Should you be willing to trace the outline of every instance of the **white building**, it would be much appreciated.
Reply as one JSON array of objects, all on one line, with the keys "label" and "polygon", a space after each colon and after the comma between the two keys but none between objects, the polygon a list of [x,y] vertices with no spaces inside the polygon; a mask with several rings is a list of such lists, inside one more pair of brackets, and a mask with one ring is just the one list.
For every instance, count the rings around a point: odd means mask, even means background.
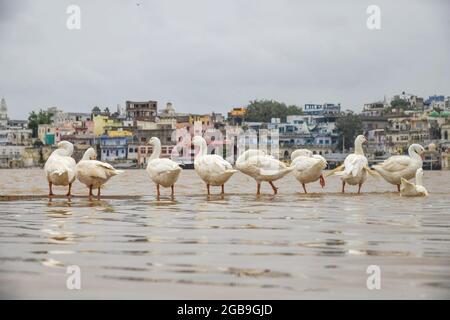
[{"label": "white building", "polygon": [[59,110],[53,115],[52,119],[54,124],[54,125],[58,126],[63,125],[67,123],[71,123],[76,124],[81,126],[85,121],[91,120],[91,114],[89,113],[70,112],[66,112]]},{"label": "white building", "polygon": [[32,130],[29,129],[11,128],[10,129],[0,130],[0,145],[30,145],[32,140]]},{"label": "white building", "polygon": [[9,168],[13,166],[12,163],[16,161],[18,161],[22,159],[25,152],[25,146],[0,145],[0,168]]},{"label": "white building", "polygon": [[0,128],[7,128],[8,124],[8,117],[7,112],[8,114],[7,106],[6,102],[4,98],[2,98],[0,104]]}]

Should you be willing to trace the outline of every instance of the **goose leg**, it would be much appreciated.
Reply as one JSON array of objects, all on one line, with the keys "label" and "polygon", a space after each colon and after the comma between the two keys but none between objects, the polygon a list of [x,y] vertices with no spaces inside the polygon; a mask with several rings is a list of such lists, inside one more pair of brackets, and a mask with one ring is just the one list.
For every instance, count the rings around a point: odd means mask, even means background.
[{"label": "goose leg", "polygon": [[71,195],[71,193],[72,183],[69,183],[69,187],[67,195],[69,198]]},{"label": "goose leg", "polygon": [[358,194],[362,193],[361,192],[362,183],[359,183],[358,188]]},{"label": "goose leg", "polygon": [[400,191],[400,184],[397,184],[397,189],[399,193]]},{"label": "goose leg", "polygon": [[307,192],[305,183],[302,183],[302,185],[305,195]]},{"label": "goose leg", "polygon": [[210,195],[210,186],[211,185],[207,184],[207,194]]},{"label": "goose leg", "polygon": [[344,180],[342,183],[342,193],[345,193],[345,184],[346,184]]},{"label": "goose leg", "polygon": [[160,186],[161,185],[157,184],[157,196],[159,199],[160,195]]},{"label": "goose leg", "polygon": [[276,193],[277,195],[278,188],[276,187],[275,186],[272,181],[269,181],[269,183],[271,186],[273,190],[275,196]]},{"label": "goose leg", "polygon": [[261,187],[261,183],[259,182],[257,182],[257,193],[255,194],[260,195],[261,194],[260,191]]},{"label": "goose leg", "polygon": [[222,195],[225,194],[224,187],[224,183],[221,187],[221,193]]},{"label": "goose leg", "polygon": [[49,182],[49,196],[53,196],[54,195],[52,189],[52,182]]},{"label": "goose leg", "polygon": [[93,186],[91,184],[89,187],[89,200],[91,200],[93,195],[92,188],[93,190]]},{"label": "goose leg", "polygon": [[173,198],[174,194],[174,185],[172,185],[171,188],[171,195]]},{"label": "goose leg", "polygon": [[324,188],[325,186],[325,180],[323,176],[323,174],[320,175],[320,181],[319,179],[321,187]]},{"label": "goose leg", "polygon": [[99,185],[98,190],[97,199],[100,200],[100,187]]}]

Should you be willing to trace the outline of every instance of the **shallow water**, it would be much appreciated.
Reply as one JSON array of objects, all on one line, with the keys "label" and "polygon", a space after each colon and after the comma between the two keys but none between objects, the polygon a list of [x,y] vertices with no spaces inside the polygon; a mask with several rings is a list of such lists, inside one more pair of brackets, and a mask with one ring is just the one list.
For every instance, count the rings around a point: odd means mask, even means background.
[{"label": "shallow water", "polygon": [[[69,201],[63,197],[47,200],[47,185],[42,170],[0,170],[0,298],[162,298],[185,299],[205,298],[290,299],[317,298],[450,298],[450,171],[425,171],[424,183],[431,195],[426,198],[403,198],[394,192],[396,188],[379,179],[370,178],[363,187],[363,195],[355,194],[355,187],[347,187],[349,194],[341,195],[339,178],[330,177],[323,191],[318,182],[308,185],[309,194],[303,194],[297,180],[289,176],[277,182],[279,194],[273,197],[269,185],[263,185],[263,196],[255,196],[256,186],[253,180],[239,173],[235,174],[226,186],[226,196],[220,197],[220,188],[213,188],[213,196],[205,196],[205,186],[192,170],[183,170],[176,188],[175,200],[169,197],[170,190],[164,189],[160,202],[155,199],[155,189],[144,170],[131,170],[112,179],[102,191],[105,196],[101,201],[86,199],[87,189],[77,182],[74,187],[75,196]],[[378,265],[381,271],[381,290],[369,290],[366,285],[368,265]],[[66,268],[75,264],[81,268],[81,290],[68,290]],[[55,193],[64,194],[65,188],[55,188]]]}]

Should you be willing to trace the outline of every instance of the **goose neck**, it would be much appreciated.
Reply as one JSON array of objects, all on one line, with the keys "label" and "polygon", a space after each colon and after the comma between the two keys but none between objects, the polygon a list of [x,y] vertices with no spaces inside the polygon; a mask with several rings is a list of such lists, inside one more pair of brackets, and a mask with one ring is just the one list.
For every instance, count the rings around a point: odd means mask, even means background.
[{"label": "goose neck", "polygon": [[416,175],[416,185],[421,186],[422,186],[422,174],[418,173]]},{"label": "goose neck", "polygon": [[204,140],[202,140],[199,145],[199,152],[198,154],[202,156],[208,155],[207,154],[207,148],[206,141]]},{"label": "goose neck", "polygon": [[410,146],[408,150],[408,153],[410,157],[416,160],[418,160],[422,161],[422,158],[421,157],[413,147],[414,146]]},{"label": "goose neck", "polygon": [[355,141],[355,154],[360,155],[364,155],[364,151],[362,146],[362,142],[360,141]]},{"label": "goose neck", "polygon": [[149,161],[159,158],[161,153],[161,145],[159,143],[155,143],[154,145],[153,143],[153,151],[149,159]]}]

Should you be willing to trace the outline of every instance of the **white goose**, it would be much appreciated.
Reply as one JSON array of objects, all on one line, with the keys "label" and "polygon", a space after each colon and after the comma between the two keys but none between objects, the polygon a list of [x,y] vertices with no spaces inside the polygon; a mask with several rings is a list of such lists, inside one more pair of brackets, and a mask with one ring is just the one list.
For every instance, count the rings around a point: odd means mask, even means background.
[{"label": "white goose", "polygon": [[272,182],[280,179],[293,170],[293,167],[287,167],[284,163],[273,157],[268,155],[261,151],[252,149],[254,150],[248,150],[241,154],[236,161],[236,168],[243,173],[255,179],[257,184],[257,195],[260,195],[260,190],[262,181],[268,182],[272,187],[274,194],[277,194],[278,188]]},{"label": "white goose", "polygon": [[320,155],[313,155],[311,151],[307,149],[299,149],[292,152],[291,157],[292,162],[290,167],[294,167],[293,174],[296,178],[302,185],[304,192],[307,193],[306,188],[306,183],[313,182],[319,180],[322,187],[322,189],[325,185],[325,180],[323,176],[322,170],[326,169],[327,163],[325,158]]},{"label": "white goose", "polygon": [[67,141],[62,141],[57,144],[58,149],[52,152],[52,153],[46,162],[44,168],[48,182],[49,186],[49,196],[53,196],[52,185],[61,186],[69,186],[67,196],[71,196],[71,188],[76,176],[76,170],[75,168],[76,164],[75,160],[71,157],[74,149],[73,144]]},{"label": "white goose", "polygon": [[364,183],[367,178],[367,172],[375,176],[374,172],[368,167],[368,161],[364,154],[362,144],[368,142],[364,135],[358,135],[355,140],[354,147],[355,145],[355,151],[353,154],[349,154],[344,161],[344,164],[331,171],[328,175],[336,174],[341,177],[342,183],[342,193],[346,192],[345,191],[345,187],[346,183],[353,185],[358,185],[358,193],[360,193],[362,184]]},{"label": "white goose", "polygon": [[401,185],[402,187],[400,191],[401,196],[428,196],[428,193],[426,189],[422,184],[423,173],[423,169],[419,168],[416,172],[415,179],[415,184],[410,182],[407,180],[403,178],[401,178]]},{"label": "white goose", "polygon": [[161,153],[161,144],[160,140],[156,137],[152,137],[149,142],[153,147],[153,151],[149,159],[146,170],[152,180],[156,184],[157,190],[157,196],[160,197],[160,185],[166,188],[171,187],[171,195],[174,196],[174,186],[179,176],[182,169],[177,163],[169,159],[159,158]]},{"label": "white goose", "polygon": [[200,177],[207,185],[207,192],[210,196],[210,186],[222,186],[221,194],[224,194],[224,185],[229,179],[237,170],[234,170],[231,164],[218,155],[207,155],[207,146],[206,142],[204,138],[200,136],[195,136],[192,141],[193,145],[199,147],[199,152],[194,160],[194,167],[196,172]]},{"label": "white goose", "polygon": [[97,156],[96,151],[92,148],[88,148],[85,152],[82,159],[78,163],[76,166],[76,175],[79,181],[84,184],[89,188],[89,198],[93,197],[92,196],[92,189],[97,187],[98,191],[97,197],[100,198],[100,190],[101,186],[107,182],[110,178],[116,175],[123,173],[124,171],[120,170],[116,170],[114,167],[107,163],[95,160]]},{"label": "white goose", "polygon": [[411,180],[416,174],[417,169],[422,168],[424,153],[424,149],[421,145],[417,144],[412,144],[408,149],[409,156],[400,155],[398,156],[393,156],[389,158],[382,163],[378,165],[374,165],[373,169],[377,172],[388,182],[392,184],[397,186],[398,191],[400,191],[401,179]]}]

